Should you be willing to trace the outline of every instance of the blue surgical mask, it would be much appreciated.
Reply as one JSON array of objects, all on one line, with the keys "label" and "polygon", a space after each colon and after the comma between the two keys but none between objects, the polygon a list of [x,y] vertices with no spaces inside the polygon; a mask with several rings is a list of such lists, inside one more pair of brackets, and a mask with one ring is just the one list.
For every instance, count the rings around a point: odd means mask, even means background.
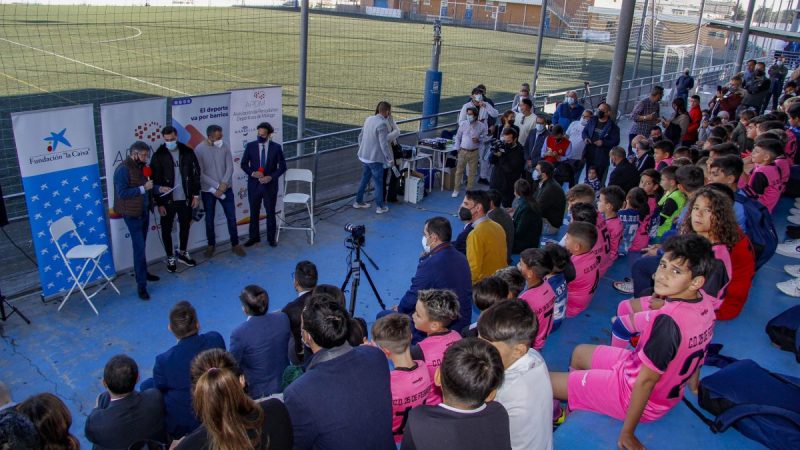
[{"label": "blue surgical mask", "polygon": [[169,142],[165,142],[166,148],[169,150],[174,150],[177,146],[177,141],[167,141]]},{"label": "blue surgical mask", "polygon": [[534,169],[532,173],[532,179],[536,181],[539,181],[541,178],[541,174],[538,169]]},{"label": "blue surgical mask", "polygon": [[476,116],[472,115],[468,115],[467,117],[469,122],[471,123],[475,121],[476,120]]},{"label": "blue surgical mask", "polygon": [[536,128],[537,132],[541,132],[545,129],[545,125],[543,124],[536,124]]},{"label": "blue surgical mask", "polygon": [[481,102],[483,100],[483,96],[481,94],[477,94],[474,96],[474,100],[478,102]]},{"label": "blue surgical mask", "polygon": [[571,105],[575,103],[575,102],[574,98],[571,97],[567,97],[566,96],[565,101],[568,105]]},{"label": "blue surgical mask", "polygon": [[583,126],[585,126],[587,125],[589,120],[584,118],[581,118],[580,120],[580,124]]}]

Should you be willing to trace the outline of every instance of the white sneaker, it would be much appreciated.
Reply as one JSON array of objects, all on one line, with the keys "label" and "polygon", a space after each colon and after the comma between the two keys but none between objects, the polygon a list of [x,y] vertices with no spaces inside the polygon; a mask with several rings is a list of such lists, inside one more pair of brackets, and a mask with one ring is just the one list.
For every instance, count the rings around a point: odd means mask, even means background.
[{"label": "white sneaker", "polygon": [[452,198],[454,198],[458,197],[459,193],[459,191],[453,191],[451,195]]},{"label": "white sneaker", "polygon": [[785,256],[795,258],[800,258],[800,243],[795,242],[791,243],[788,242],[783,244],[778,245],[776,249],[776,253]]},{"label": "white sneaker", "polygon": [[795,201],[794,205],[796,208],[800,208],[800,197],[799,197],[795,199]]},{"label": "white sneaker", "polygon": [[790,275],[794,277],[800,277],[800,265],[784,265],[784,270]]},{"label": "white sneaker", "polygon": [[776,286],[781,292],[789,296],[794,297],[800,297],[800,280],[796,279],[792,279],[787,281],[777,283]]},{"label": "white sneaker", "polygon": [[796,225],[800,225],[800,214],[796,215],[791,215],[787,217],[787,221],[792,224]]},{"label": "white sneaker", "polygon": [[389,210],[390,209],[386,206],[382,207],[378,207],[376,210],[377,215],[378,214],[382,214],[388,212]]},{"label": "white sneaker", "polygon": [[800,207],[795,206],[797,207],[793,208],[791,208],[790,211],[790,215],[796,215],[794,216],[800,215]]},{"label": "white sneaker", "polygon": [[360,203],[356,201],[352,206],[357,209],[365,209],[370,207],[371,206],[370,203]]}]

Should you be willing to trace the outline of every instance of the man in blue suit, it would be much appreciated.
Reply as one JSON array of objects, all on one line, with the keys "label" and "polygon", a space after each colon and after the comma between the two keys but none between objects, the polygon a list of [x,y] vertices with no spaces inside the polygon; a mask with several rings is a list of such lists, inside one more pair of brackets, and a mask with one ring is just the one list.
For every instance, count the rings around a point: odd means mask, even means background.
[{"label": "man in blue suit", "polygon": [[273,248],[277,245],[275,237],[277,228],[275,211],[279,186],[279,178],[286,172],[286,164],[281,145],[270,140],[275,130],[269,122],[261,122],[257,128],[258,140],[247,143],[241,162],[241,169],[248,175],[248,193],[250,213],[249,239],[243,246],[248,247],[260,242],[259,219],[262,203],[266,209],[267,231],[268,244]]},{"label": "man in blue suit", "polygon": [[[450,242],[452,235],[451,225],[448,219],[444,217],[434,217],[426,220],[423,232],[423,247],[425,251],[419,261],[417,270],[411,282],[411,286],[394,309],[398,312],[411,315],[415,311],[418,292],[425,289],[448,289],[454,291],[458,298],[460,306],[460,317],[450,325],[449,329],[459,332],[464,328],[470,325],[472,313],[472,288],[470,268],[466,256],[457,250]],[[424,338],[425,334],[414,329],[414,343]]]},{"label": "man in blue suit", "polygon": [[600,103],[597,108],[597,114],[591,118],[582,133],[582,137],[585,143],[585,158],[588,167],[594,165],[602,184],[605,185],[605,177],[609,164],[609,151],[620,143],[620,131],[618,127],[610,116],[610,107],[605,103]]},{"label": "man in blue suit", "polygon": [[230,353],[234,356],[248,383],[248,393],[255,400],[281,391],[282,375],[289,362],[288,351],[290,333],[290,324],[288,316],[282,312],[268,313],[269,305],[269,294],[261,287],[256,285],[247,285],[239,296],[244,311],[248,318],[232,332],[230,340]]},{"label": "man in blue suit", "polygon": [[144,381],[139,388],[143,391],[154,386],[160,390],[164,398],[166,430],[171,439],[178,439],[195,430],[200,424],[194,413],[192,406],[190,367],[195,356],[204,351],[213,348],[225,349],[224,340],[220,334],[213,331],[203,334],[199,333],[200,327],[195,308],[187,301],[181,301],[174,305],[169,314],[169,330],[178,338],[178,343],[165,352],[157,356],[153,369],[153,378]]}]

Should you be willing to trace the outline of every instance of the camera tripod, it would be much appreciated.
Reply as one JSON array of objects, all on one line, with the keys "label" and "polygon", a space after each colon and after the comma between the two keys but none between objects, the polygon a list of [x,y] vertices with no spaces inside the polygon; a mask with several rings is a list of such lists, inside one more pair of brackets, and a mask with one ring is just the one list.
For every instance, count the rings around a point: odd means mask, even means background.
[{"label": "camera tripod", "polygon": [[[14,306],[7,301],[6,297],[0,294],[0,318],[3,322],[7,321],[9,317],[16,313],[18,315],[28,324],[31,324],[31,321]],[[6,306],[10,309],[10,313],[6,313]]]},{"label": "camera tripod", "polygon": [[380,270],[379,268],[369,255],[362,248],[362,244],[349,237],[347,243],[353,245],[350,247],[349,264],[349,269],[345,279],[340,289],[344,291],[352,276],[349,311],[351,317],[354,317],[355,308],[358,288],[360,284],[361,272],[365,275],[378,302],[382,309],[386,308],[370,275],[365,264],[361,258],[362,253],[376,270]]}]

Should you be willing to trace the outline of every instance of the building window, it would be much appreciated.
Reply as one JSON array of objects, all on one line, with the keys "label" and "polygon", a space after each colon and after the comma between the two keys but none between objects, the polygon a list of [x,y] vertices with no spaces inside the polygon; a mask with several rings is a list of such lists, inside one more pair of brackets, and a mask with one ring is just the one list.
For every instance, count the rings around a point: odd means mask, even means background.
[{"label": "building window", "polygon": [[485,11],[489,12],[494,10],[495,8],[494,4],[491,2],[486,2],[485,7]]},{"label": "building window", "polygon": [[506,3],[500,3],[499,5],[498,12],[502,14],[506,12]]}]

